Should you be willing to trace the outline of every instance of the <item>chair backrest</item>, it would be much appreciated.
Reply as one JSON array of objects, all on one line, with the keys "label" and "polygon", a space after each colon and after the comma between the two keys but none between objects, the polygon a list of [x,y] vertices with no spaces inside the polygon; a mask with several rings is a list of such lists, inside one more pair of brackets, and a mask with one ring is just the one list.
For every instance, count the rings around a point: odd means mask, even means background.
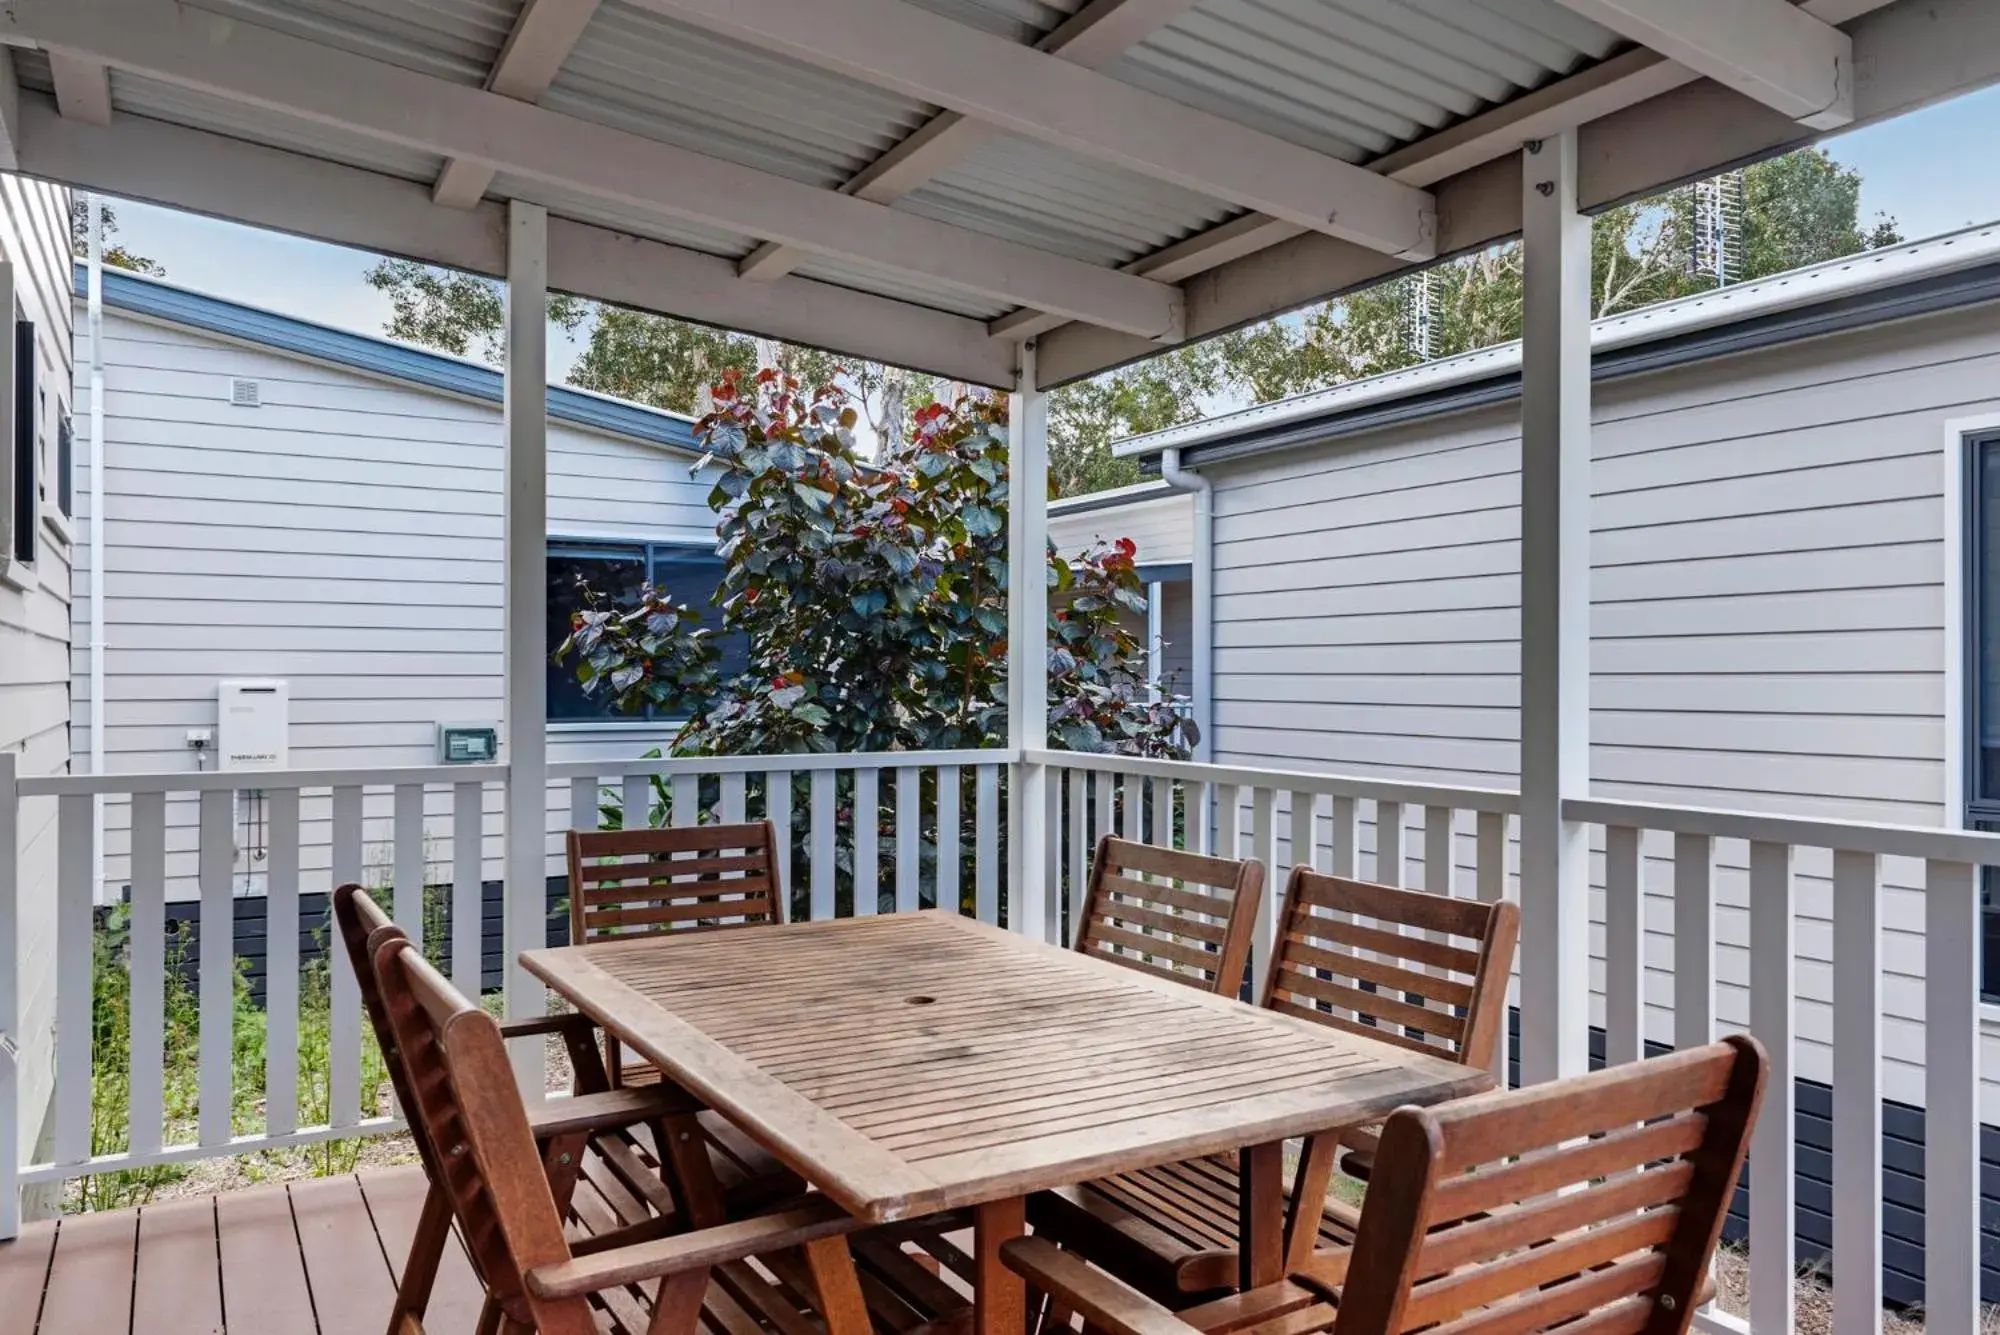
[{"label": "chair backrest", "polygon": [[[410,1079],[401,1058],[373,964],[377,950],[389,939],[406,940],[407,936],[360,885],[346,884],[335,889],[332,898],[333,917],[386,1066],[398,1106],[406,1109],[413,1106]],[[413,1118],[409,1130],[425,1169],[435,1180],[435,1153],[425,1129]]]},{"label": "chair backrest", "polygon": [[1261,1001],[1266,1007],[1475,1066],[1489,1067],[1505,1017],[1507,985],[1518,936],[1519,908],[1508,902],[1485,903],[1343,879],[1297,866],[1289,879],[1282,925]]},{"label": "chair backrest", "polygon": [[611,935],[637,935],[729,925],[782,922],[783,894],[773,827],[767,822],[599,832],[570,830],[567,837],[572,942],[578,944]]},{"label": "chair backrest", "polygon": [[1769,1060],[1754,1039],[1735,1035],[1719,1043],[1518,1091],[1393,1113],[1385,1125],[1353,1249],[1347,1254],[1334,1335],[1394,1335],[1435,1326],[1481,1331],[1539,1331],[1586,1316],[1574,1329],[1595,1334],[1681,1335],[1708,1294],[1708,1272],[1761,1100]]},{"label": "chair backrest", "polygon": [[450,1198],[462,1240],[487,1291],[509,1317],[545,1335],[596,1335],[586,1300],[530,1307],[521,1276],[529,1269],[570,1259],[571,1253],[497,1021],[451,986],[405,937],[385,937],[374,955],[374,969],[386,1012],[409,1071],[413,1097],[405,1106],[413,1127],[419,1124],[437,1149],[438,1181]]},{"label": "chair backrest", "polygon": [[1254,921],[1263,890],[1264,868],[1257,860],[1236,861],[1104,836],[1097,845],[1088,898],[1074,932],[1076,950],[1222,995],[1236,995],[1242,984]]}]

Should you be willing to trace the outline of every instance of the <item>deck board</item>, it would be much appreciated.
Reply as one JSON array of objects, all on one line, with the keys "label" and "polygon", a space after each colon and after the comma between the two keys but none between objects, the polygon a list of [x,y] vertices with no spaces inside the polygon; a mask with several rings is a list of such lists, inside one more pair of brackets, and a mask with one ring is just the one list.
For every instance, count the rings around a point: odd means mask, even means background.
[{"label": "deck board", "polygon": [[121,1211],[65,1218],[59,1221],[54,1258],[42,1304],[40,1330],[49,1332],[127,1330],[130,1319],[138,1218],[136,1212]]},{"label": "deck board", "polygon": [[319,1323],[319,1335],[381,1335],[387,1328],[394,1295],[394,1281],[357,1179],[352,1174],[294,1184],[289,1193],[307,1278]]},{"label": "deck board", "polygon": [[[383,1248],[399,1278],[417,1223],[428,1184],[419,1170],[363,1174],[359,1180]],[[454,1239],[444,1250],[427,1313],[427,1324],[440,1331],[473,1331],[483,1307],[484,1291],[462,1247]]]},{"label": "deck board", "polygon": [[224,1331],[214,1198],[204,1197],[145,1206],[140,1210],[134,1290],[136,1311],[143,1313],[144,1328],[152,1335],[220,1335]]},{"label": "deck board", "polygon": [[42,1298],[46,1285],[57,1229],[54,1220],[28,1224],[14,1241],[0,1244],[0,1313],[20,1329],[32,1331],[38,1319]]},{"label": "deck board", "polygon": [[288,1189],[281,1186],[215,1196],[221,1266],[221,1280],[226,1328],[235,1331],[268,1331],[275,1335],[317,1335],[318,1328],[294,1225]]}]

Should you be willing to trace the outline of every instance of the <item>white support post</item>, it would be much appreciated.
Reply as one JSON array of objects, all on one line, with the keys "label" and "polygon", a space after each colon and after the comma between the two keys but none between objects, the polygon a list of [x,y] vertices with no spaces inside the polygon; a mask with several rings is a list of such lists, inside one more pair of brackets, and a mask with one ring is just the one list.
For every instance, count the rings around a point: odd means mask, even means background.
[{"label": "white support post", "polygon": [[[512,200],[507,209],[507,340],[504,395],[505,421],[504,594],[507,779],[503,932],[507,1014],[516,1017],[538,1017],[546,1007],[542,988],[517,962],[521,950],[544,945],[546,908],[546,626],[547,392],[546,388],[547,212],[540,206]],[[544,1090],[541,1044],[516,1043],[513,1056],[526,1096],[539,1100]]]},{"label": "white support post", "polygon": [[[1047,396],[1037,385],[1034,343],[1021,347],[1018,382],[1009,408],[1009,500],[1008,695],[1009,745],[1017,755],[1046,749],[1048,704],[1047,673]],[[1045,766],[1015,761],[1007,804],[1008,927],[1034,939],[1041,939],[1046,927],[1047,802]]]},{"label": "white support post", "polygon": [[1147,681],[1150,700],[1156,702],[1161,698],[1162,675],[1161,662],[1164,647],[1163,628],[1163,584],[1156,580],[1147,584]]},{"label": "white support post", "polygon": [[1532,1084],[1585,1072],[1589,1013],[1588,841],[1584,825],[1563,819],[1562,803],[1588,794],[1590,386],[1590,223],[1577,209],[1577,145],[1574,130],[1527,145],[1523,155],[1524,322],[1522,420],[1521,802],[1522,1010],[1521,1053],[1523,1083]]},{"label": "white support post", "polygon": [[18,1170],[21,1162],[18,1053],[21,975],[18,934],[19,883],[18,760],[12,751],[0,753],[0,1243],[18,1237],[21,1221]]}]

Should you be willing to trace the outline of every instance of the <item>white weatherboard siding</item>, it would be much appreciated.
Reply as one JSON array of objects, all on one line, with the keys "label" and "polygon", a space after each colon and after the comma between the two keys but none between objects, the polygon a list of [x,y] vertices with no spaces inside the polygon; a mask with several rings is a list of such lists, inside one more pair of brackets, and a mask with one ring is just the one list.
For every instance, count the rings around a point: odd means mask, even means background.
[{"label": "white weatherboard siding", "polygon": [[[0,256],[13,264],[16,299],[22,316],[36,325],[42,523],[38,524],[38,554],[32,575],[14,584],[0,579],[0,748],[14,755],[22,776],[65,773],[70,761],[70,601],[74,547],[58,519],[57,423],[71,408],[68,191],[9,175],[0,177]],[[0,985],[20,988],[20,1151],[29,1155],[42,1133],[43,1116],[52,1088],[56,810],[54,798],[22,802],[20,821],[21,856],[8,892],[18,894],[21,974],[0,981]]]},{"label": "white weatherboard siding", "polygon": [[[497,722],[502,714],[502,417],[499,407],[107,309],[106,766],[110,773],[194,769],[187,730],[216,726],[216,682],[233,677],[280,677],[290,684],[290,764],[306,768],[435,764],[437,722]],[[688,454],[551,420],[549,525],[553,535],[713,543],[713,518]],[[551,728],[551,759],[633,756],[670,738],[671,728],[648,726],[574,730]],[[168,800],[169,897],[193,897],[197,804],[182,795]],[[324,794],[302,802],[303,891],[325,890],[329,812]],[[115,897],[128,878],[128,805],[117,800],[107,807],[107,890]],[[428,803],[426,862],[450,867],[449,792],[434,788]],[[89,748],[87,651],[79,634],[74,656],[74,752],[81,766]],[[389,794],[369,794],[369,872],[387,876]],[[500,793],[487,793],[487,876],[498,877]],[[262,407],[231,406],[231,379],[257,380]],[[568,793],[551,788],[551,829],[568,825]],[[88,622],[87,571],[79,564],[74,624]],[[79,505],[89,486],[88,468],[79,468]]]},{"label": "white weatherboard siding", "polygon": [[[1945,422],[2000,410],[2000,333],[1987,306],[1598,385],[1593,514],[1593,790],[1601,796],[1862,820],[1956,825],[1948,800],[1947,735],[1959,715],[1947,698],[1946,608],[1961,592],[1946,564]],[[1216,758],[1505,788],[1518,782],[1518,407],[1507,405],[1208,469],[1216,484]],[[1884,867],[1886,1095],[1922,1103],[1922,867],[1889,860]],[[1830,1078],[1830,857],[1800,854],[1800,1074]],[[1725,1024],[1747,1023],[1747,848],[1718,844],[1718,1015]],[[1647,843],[1649,1036],[1672,1038],[1670,847],[1663,837]],[[1410,812],[1409,857],[1421,866],[1421,813]],[[1985,1116],[2000,1117],[2000,1085],[1988,1081]],[[1461,875],[1470,893],[1470,840],[1460,840]],[[2000,1041],[1990,1038],[1985,1070],[2000,1073]]]},{"label": "white weatherboard siding", "polygon": [[[1191,494],[1165,491],[1157,482],[1124,489],[1114,495],[1133,494],[1131,499],[1115,504],[1075,508],[1105,499],[1103,494],[1052,503],[1049,521],[1050,538],[1057,552],[1069,557],[1086,550],[1096,542],[1130,538],[1137,547],[1136,560],[1141,566],[1186,565],[1192,561],[1193,515]],[[1190,581],[1183,579],[1162,584],[1162,676],[1172,689],[1184,695],[1192,690],[1192,594]],[[1144,641],[1147,634],[1147,617],[1121,611],[1121,624]]]}]

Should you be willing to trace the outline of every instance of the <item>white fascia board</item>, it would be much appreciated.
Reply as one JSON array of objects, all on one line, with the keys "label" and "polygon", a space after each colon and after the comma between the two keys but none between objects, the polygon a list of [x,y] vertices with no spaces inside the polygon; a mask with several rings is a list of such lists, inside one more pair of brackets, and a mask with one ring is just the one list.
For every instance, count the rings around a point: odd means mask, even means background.
[{"label": "white fascia board", "polygon": [[1747,96],[1810,128],[1825,130],[1842,127],[1854,119],[1853,45],[1847,34],[1785,0],[1558,0],[1564,7]]},{"label": "white fascia board", "polygon": [[85,7],[62,0],[16,0],[0,17],[0,40],[57,46],[169,83],[449,157],[468,158],[627,205],[798,245],[806,249],[910,274],[994,299],[1040,307],[1151,339],[1177,340],[1182,327],[1177,288],[877,205],[205,11],[138,0],[104,0]]},{"label": "white fascia board", "polygon": [[[21,96],[21,172],[43,179],[322,240],[494,276],[504,272],[504,207],[491,202],[464,211],[435,205],[423,185],[145,118],[123,116],[104,130],[62,120],[47,99],[31,93]],[[550,285],[562,291],[999,388],[1012,382],[1015,348],[987,336],[982,322],[792,276],[768,285],[736,280],[732,261],[561,219],[550,219]]]},{"label": "white fascia board", "polygon": [[633,0],[638,6],[884,89],[922,100],[1039,141],[1402,258],[1424,260],[1435,254],[1435,207],[1426,192],[1215,115],[1194,109],[997,35],[986,33],[902,0]]}]

